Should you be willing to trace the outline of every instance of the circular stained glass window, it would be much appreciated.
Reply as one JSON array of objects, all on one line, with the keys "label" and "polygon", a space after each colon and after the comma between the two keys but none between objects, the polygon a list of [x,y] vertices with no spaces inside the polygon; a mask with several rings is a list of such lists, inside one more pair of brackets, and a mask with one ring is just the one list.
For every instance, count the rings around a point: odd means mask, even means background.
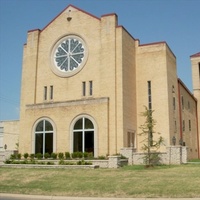
[{"label": "circular stained glass window", "polygon": [[77,73],[81,70],[85,63],[87,59],[87,50],[85,42],[79,37],[77,36],[71,35],[63,38],[57,42],[53,49],[52,54],[52,69],[54,73],[62,77],[68,77],[73,75]]}]

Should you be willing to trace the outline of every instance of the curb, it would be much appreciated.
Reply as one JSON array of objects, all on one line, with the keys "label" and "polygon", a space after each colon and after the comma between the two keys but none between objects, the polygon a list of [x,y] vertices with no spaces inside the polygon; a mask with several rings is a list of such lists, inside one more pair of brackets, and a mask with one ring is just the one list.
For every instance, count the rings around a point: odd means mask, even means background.
[{"label": "curb", "polygon": [[56,196],[50,196],[34,195],[30,195],[14,194],[0,193],[0,199],[4,197],[7,198],[12,198],[20,200],[54,200],[181,200],[179,199],[188,200],[200,200],[200,198],[118,198],[112,197],[108,198],[104,197],[74,197]]}]

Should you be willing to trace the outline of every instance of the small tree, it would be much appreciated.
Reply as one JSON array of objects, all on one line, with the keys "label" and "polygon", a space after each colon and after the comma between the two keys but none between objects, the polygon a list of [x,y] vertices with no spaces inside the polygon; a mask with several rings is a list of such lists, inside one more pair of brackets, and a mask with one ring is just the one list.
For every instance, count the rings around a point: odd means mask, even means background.
[{"label": "small tree", "polygon": [[[148,166],[152,166],[159,163],[160,158],[158,153],[157,151],[163,143],[164,141],[162,136],[161,136],[156,140],[155,141],[153,136],[155,135],[154,128],[155,124],[156,126],[156,122],[153,118],[153,116],[152,116],[154,111],[150,109],[148,109],[145,105],[145,111],[142,113],[141,114],[144,118],[145,116],[145,121],[143,125],[139,126],[142,131],[139,135],[144,137],[142,150],[145,152],[144,161],[147,167]],[[156,133],[159,134],[161,133]]]}]

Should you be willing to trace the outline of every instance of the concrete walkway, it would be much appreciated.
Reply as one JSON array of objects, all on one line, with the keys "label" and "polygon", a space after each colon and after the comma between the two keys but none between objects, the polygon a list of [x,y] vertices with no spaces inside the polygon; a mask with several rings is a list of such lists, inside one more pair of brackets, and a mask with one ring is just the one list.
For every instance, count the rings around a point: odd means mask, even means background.
[{"label": "concrete walkway", "polygon": [[92,197],[72,197],[54,196],[50,196],[32,195],[28,195],[14,194],[10,194],[0,193],[0,200],[148,200],[181,200],[179,199],[188,200],[200,200],[200,198],[116,198],[112,197],[110,198]]}]

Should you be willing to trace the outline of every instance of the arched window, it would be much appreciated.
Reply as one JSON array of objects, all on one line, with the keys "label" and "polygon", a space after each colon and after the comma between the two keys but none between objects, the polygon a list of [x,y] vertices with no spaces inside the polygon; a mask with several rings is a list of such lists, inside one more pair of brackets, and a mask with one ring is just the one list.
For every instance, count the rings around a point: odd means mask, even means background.
[{"label": "arched window", "polygon": [[94,156],[94,126],[91,120],[86,117],[81,117],[83,118],[79,118],[75,123],[73,129],[73,152],[92,152]]},{"label": "arched window", "polygon": [[44,120],[39,121],[36,126],[35,131],[35,154],[40,153],[44,154],[47,153],[51,154],[53,151],[53,127],[51,123],[47,120],[44,119]]}]

